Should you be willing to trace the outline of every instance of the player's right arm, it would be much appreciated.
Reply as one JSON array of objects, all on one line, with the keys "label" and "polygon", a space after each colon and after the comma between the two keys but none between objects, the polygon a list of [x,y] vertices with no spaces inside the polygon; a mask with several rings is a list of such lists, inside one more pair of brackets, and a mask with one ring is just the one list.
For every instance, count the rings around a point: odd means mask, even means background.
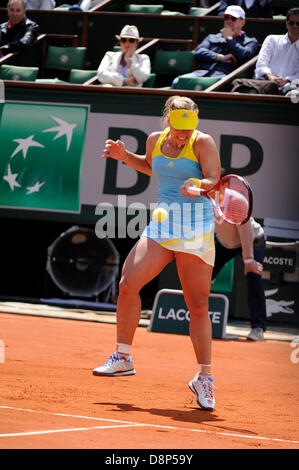
[{"label": "player's right arm", "polygon": [[[201,166],[203,174],[203,178],[199,181],[200,185],[200,189],[208,190],[215,186],[220,178],[221,174],[221,168],[220,157],[215,143],[213,138],[209,135],[198,131],[197,137],[193,146],[193,151],[199,162]],[[180,189],[181,193],[186,196],[196,196],[188,192],[188,188],[191,186],[196,186],[196,183],[190,179],[186,180]]]},{"label": "player's right arm", "polygon": [[152,153],[156,142],[161,132],[154,132],[148,136],[146,144],[146,155],[139,155],[134,153],[127,150],[124,143],[119,140],[115,141],[108,139],[105,146],[102,157],[107,158],[109,157],[118,160],[122,161],[137,171],[150,175],[152,175]]},{"label": "player's right arm", "polygon": [[263,270],[263,265],[254,259],[254,251],[253,247],[254,241],[252,229],[251,224],[251,219],[244,224],[237,226],[242,248],[242,253],[244,264],[244,273],[246,276],[248,272],[252,272],[256,274],[261,275]]}]

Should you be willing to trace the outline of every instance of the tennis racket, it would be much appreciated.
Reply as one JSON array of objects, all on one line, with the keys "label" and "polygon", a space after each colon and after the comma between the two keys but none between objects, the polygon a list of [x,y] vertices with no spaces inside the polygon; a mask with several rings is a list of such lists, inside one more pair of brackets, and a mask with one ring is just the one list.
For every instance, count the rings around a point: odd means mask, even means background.
[{"label": "tennis racket", "polygon": [[231,224],[238,225],[244,224],[250,218],[252,210],[252,192],[248,182],[243,178],[237,175],[229,174],[221,178],[215,186],[208,190],[203,190],[194,186],[190,186],[187,190],[190,194],[203,196],[208,198],[212,202],[214,214],[217,222],[225,221]]}]

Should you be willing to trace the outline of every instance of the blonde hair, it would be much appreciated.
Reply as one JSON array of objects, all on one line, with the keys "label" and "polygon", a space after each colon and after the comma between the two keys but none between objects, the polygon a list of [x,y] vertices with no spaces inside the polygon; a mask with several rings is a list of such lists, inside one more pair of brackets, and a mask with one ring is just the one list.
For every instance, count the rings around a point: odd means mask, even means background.
[{"label": "blonde hair", "polygon": [[194,111],[198,113],[199,111],[198,107],[195,102],[191,99],[187,97],[183,96],[175,95],[176,96],[171,96],[166,102],[164,106],[162,117],[162,127],[166,127],[167,123],[166,122],[166,118],[168,115],[170,110],[183,109]]}]

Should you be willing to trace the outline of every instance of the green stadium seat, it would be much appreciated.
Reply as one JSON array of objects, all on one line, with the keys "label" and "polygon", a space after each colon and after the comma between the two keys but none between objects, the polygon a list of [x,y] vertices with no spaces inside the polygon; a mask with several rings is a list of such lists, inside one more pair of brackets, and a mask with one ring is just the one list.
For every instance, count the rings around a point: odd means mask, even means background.
[{"label": "green stadium seat", "polygon": [[85,70],[77,69],[73,69],[70,71],[69,82],[72,83],[82,84],[88,80],[89,80],[97,75],[97,70]]},{"label": "green stadium seat", "polygon": [[45,63],[45,67],[49,69],[53,69],[66,70],[70,71],[72,69],[81,69],[84,63],[85,55],[86,51],[86,47],[65,47],[49,46]]},{"label": "green stadium seat", "polygon": [[193,16],[199,16],[205,13],[209,9],[205,8],[195,7],[191,7],[190,11],[190,15]]},{"label": "green stadium seat", "polygon": [[164,50],[158,49],[155,54],[152,64],[152,70],[157,76],[155,82],[155,87],[161,89],[169,89],[172,81],[176,76],[191,72],[193,66],[194,56],[192,51],[180,50]]},{"label": "green stadium seat", "polygon": [[153,69],[154,73],[161,74],[171,74],[178,75],[190,72],[192,71],[194,56],[192,51],[176,51],[160,50],[160,49],[156,51],[153,64]]},{"label": "green stadium seat", "polygon": [[136,4],[127,4],[125,7],[125,11],[130,13],[134,13],[153,14],[161,14],[161,13],[164,8],[163,4],[159,5],[155,5],[147,4],[142,5]]},{"label": "green stadium seat", "polygon": [[0,66],[0,79],[5,80],[12,80],[31,81],[35,81],[39,71],[39,67],[23,67],[21,66],[9,65],[4,64]]},{"label": "green stadium seat", "polygon": [[198,90],[196,91],[204,90],[210,86],[217,82],[222,78],[220,77],[179,77],[176,89]]}]

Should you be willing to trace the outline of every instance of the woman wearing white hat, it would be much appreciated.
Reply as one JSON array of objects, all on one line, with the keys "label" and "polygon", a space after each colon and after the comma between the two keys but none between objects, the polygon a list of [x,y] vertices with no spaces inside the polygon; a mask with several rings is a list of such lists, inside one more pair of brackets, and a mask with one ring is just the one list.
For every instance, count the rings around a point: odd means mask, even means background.
[{"label": "woman wearing white hat", "polygon": [[151,71],[151,65],[149,56],[145,54],[140,54],[136,51],[138,44],[143,40],[139,36],[139,32],[136,26],[132,25],[125,25],[120,34],[115,37],[120,41],[121,51],[117,52],[107,51],[99,66],[97,74],[97,78],[103,85],[110,86],[126,86],[141,87],[145,81],[149,78]]}]

